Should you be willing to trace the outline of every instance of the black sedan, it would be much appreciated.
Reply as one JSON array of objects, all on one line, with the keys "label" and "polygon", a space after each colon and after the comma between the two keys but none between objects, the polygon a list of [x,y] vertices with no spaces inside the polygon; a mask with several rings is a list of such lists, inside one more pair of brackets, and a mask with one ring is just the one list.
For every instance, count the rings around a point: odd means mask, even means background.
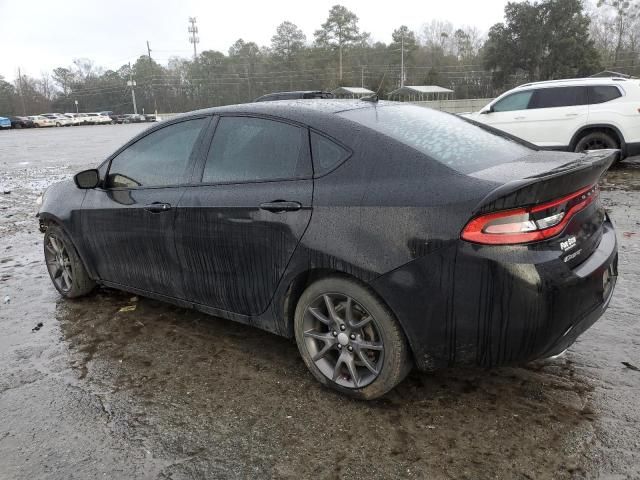
[{"label": "black sedan", "polygon": [[54,285],[65,298],[86,295],[99,285],[120,289],[202,311],[296,339],[303,360],[319,382],[357,398],[376,398],[396,386],[414,365],[425,371],[453,365],[514,365],[559,354],[600,317],[609,303],[617,274],[617,243],[613,225],[599,200],[598,181],[619,152],[606,150],[583,154],[548,152],[455,116],[417,106],[384,102],[337,100],[298,100],[237,105],[193,112],[152,127],[121,147],[99,166],[47,189],[39,214],[47,266]]},{"label": "black sedan", "polygon": [[11,128],[17,129],[26,128],[32,128],[36,126],[33,121],[26,117],[19,116],[9,117],[11,124]]}]

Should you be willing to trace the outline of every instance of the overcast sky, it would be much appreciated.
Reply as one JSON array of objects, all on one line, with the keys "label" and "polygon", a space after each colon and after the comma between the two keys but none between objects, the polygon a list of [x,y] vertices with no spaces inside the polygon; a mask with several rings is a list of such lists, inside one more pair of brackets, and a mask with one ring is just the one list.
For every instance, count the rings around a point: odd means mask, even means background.
[{"label": "overcast sky", "polygon": [[75,58],[90,58],[96,65],[114,69],[146,53],[146,41],[150,41],[153,59],[165,65],[170,56],[189,56],[192,52],[187,33],[188,17],[196,16],[200,39],[199,50],[212,49],[227,53],[229,46],[239,38],[268,46],[277,25],[286,19],[300,26],[311,42],[315,30],[324,22],[331,7],[338,2],[358,14],[361,29],[370,32],[374,41],[390,42],[392,30],[403,24],[418,32],[423,24],[435,19],[449,20],[457,26],[474,25],[485,33],[491,25],[502,20],[506,0],[410,0],[381,2],[357,0],[327,0],[301,1],[297,0],[233,1],[160,0],[145,2],[130,0],[113,0],[95,1],[65,0],[58,2],[47,0],[0,0],[0,36],[2,43],[0,58],[0,74],[10,81],[16,78],[19,66],[26,75],[37,76],[58,66],[69,66]]}]

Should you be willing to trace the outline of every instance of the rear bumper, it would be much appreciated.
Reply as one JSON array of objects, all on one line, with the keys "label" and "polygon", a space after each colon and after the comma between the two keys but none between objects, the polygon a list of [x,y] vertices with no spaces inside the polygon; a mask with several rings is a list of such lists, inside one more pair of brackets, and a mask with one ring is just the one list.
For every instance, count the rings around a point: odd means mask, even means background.
[{"label": "rear bumper", "polygon": [[428,370],[456,365],[500,366],[520,364],[559,353],[568,347],[604,313],[613,293],[617,271],[617,243],[612,223],[606,221],[603,227],[603,234],[597,249],[578,266],[571,268],[551,251],[536,251],[514,248],[489,248],[457,241],[429,255],[418,259],[375,280],[372,285],[391,307],[402,325],[411,345],[418,368]]}]

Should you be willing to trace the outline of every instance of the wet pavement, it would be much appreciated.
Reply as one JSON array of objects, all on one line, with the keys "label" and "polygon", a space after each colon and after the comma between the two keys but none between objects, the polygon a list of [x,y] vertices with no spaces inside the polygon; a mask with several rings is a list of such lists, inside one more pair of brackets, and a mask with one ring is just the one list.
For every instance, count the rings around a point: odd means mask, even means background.
[{"label": "wet pavement", "polygon": [[449,370],[431,374],[414,372],[398,388],[380,400],[366,403],[350,400],[321,387],[307,372],[293,342],[245,326],[108,289],[74,301],[63,301],[50,283],[43,261],[42,240],[35,217],[37,196],[48,184],[93,165],[146,125],[117,125],[0,132],[0,479],[148,478],[153,479],[268,478],[514,478],[640,478],[640,370],[640,331],[640,158],[628,160],[610,172],[603,182],[603,199],[617,226],[620,245],[620,278],[610,307],[605,316],[580,338],[564,357],[515,368],[488,370]]}]

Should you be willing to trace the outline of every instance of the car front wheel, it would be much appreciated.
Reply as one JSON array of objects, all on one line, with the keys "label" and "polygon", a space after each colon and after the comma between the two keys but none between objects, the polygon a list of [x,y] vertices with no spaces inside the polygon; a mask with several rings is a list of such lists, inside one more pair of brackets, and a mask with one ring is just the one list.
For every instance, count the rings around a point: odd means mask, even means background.
[{"label": "car front wheel", "polygon": [[85,295],[91,292],[95,287],[95,283],[89,276],[75,248],[62,229],[56,225],[52,225],[47,228],[44,239],[44,252],[46,264],[50,277],[54,286],[62,296],[69,298],[73,298]]},{"label": "car front wheel", "polygon": [[294,326],[297,345],[305,363],[315,378],[323,384],[340,392],[359,399],[374,399],[386,393],[403,380],[410,370],[412,365],[409,347],[403,331],[391,311],[375,295],[370,289],[353,280],[343,277],[329,277],[315,282],[304,291],[297,305]]}]

